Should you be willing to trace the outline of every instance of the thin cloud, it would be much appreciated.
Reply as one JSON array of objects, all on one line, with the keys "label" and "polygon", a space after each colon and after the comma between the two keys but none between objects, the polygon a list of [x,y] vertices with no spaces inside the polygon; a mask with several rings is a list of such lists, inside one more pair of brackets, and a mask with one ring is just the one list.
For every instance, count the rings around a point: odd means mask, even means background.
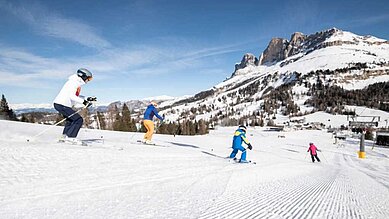
[{"label": "thin cloud", "polygon": [[137,75],[141,77],[151,75],[164,75],[196,69],[202,72],[204,67],[210,66],[210,59],[204,60],[205,57],[216,56],[222,55],[226,53],[240,51],[236,48],[241,44],[214,47],[206,49],[198,49],[191,47],[182,46],[170,47],[161,47],[150,45],[141,45],[131,48],[113,48],[102,50],[89,56],[79,57],[62,57],[60,58],[40,56],[21,48],[8,47],[0,44],[0,70],[2,77],[0,77],[0,84],[8,84],[12,82],[13,86],[26,87],[30,86],[33,87],[38,83],[50,84],[52,81],[65,79],[71,74],[81,67],[86,67],[99,76],[94,79],[99,80],[119,77],[120,76]]},{"label": "thin cloud", "polygon": [[196,51],[183,55],[185,56],[179,57],[182,59],[189,60],[193,60],[200,59],[212,56],[220,55],[234,52],[241,51],[242,49],[234,47],[235,46],[227,46],[229,47],[213,48],[202,50]]},{"label": "thin cloud", "polygon": [[134,73],[135,70],[144,68],[145,66],[150,67],[151,71],[159,72],[159,67],[164,61],[168,62],[172,62],[172,60],[163,56],[164,52],[156,48],[152,48],[128,51],[123,49],[115,49],[103,51],[92,56],[64,58],[47,58],[31,53],[20,48],[13,48],[0,45],[0,84],[9,85],[11,82],[13,86],[26,87],[35,87],[38,81],[40,84],[45,83],[47,84],[54,80],[64,79],[74,72],[80,67],[85,67],[106,78],[124,74],[126,75]]},{"label": "thin cloud", "polygon": [[17,18],[28,24],[36,33],[52,37],[59,38],[75,42],[88,47],[100,49],[112,46],[109,42],[97,34],[95,29],[88,25],[78,20],[66,18],[61,15],[50,10],[44,6],[37,3],[26,5],[17,5],[10,2],[0,1],[0,8],[12,14]]}]

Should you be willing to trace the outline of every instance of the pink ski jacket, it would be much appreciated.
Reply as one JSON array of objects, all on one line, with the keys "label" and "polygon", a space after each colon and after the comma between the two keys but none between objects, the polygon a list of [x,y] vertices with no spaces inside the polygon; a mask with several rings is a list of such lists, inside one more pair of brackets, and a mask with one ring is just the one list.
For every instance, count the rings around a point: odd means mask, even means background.
[{"label": "pink ski jacket", "polygon": [[317,152],[317,148],[314,144],[310,144],[309,148],[307,152],[309,152],[313,155],[316,155],[317,154],[316,150]]}]

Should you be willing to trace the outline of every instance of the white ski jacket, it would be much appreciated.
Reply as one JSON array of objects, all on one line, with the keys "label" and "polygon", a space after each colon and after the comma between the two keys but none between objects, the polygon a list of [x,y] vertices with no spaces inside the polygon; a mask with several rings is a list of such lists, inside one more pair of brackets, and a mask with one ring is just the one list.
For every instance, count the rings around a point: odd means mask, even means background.
[{"label": "white ski jacket", "polygon": [[84,100],[84,97],[80,95],[78,97],[77,94],[78,90],[81,86],[85,84],[85,82],[80,77],[75,74],[76,75],[71,75],[68,79],[68,81],[66,82],[61,90],[53,102],[64,106],[71,107],[75,104],[77,103],[81,103],[82,104]]}]

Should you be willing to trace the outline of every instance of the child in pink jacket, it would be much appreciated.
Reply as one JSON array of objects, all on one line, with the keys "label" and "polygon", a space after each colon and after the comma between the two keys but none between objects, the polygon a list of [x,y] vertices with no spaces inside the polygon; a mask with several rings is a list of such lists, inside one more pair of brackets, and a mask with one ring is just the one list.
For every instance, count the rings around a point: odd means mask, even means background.
[{"label": "child in pink jacket", "polygon": [[315,157],[317,161],[320,162],[320,160],[317,155],[317,151],[321,151],[312,143],[309,143],[309,146],[310,144],[308,151],[306,152],[310,152],[311,156],[312,162],[315,162]]}]

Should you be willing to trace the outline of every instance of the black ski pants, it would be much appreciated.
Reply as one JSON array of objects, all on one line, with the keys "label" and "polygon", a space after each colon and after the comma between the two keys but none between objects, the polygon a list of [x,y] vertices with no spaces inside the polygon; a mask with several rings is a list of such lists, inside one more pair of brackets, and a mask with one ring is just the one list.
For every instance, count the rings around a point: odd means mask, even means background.
[{"label": "black ski pants", "polygon": [[[60,104],[54,103],[54,107],[59,113],[63,115],[66,119],[65,128],[64,126],[63,134],[69,137],[75,138],[76,137],[77,137],[79,131],[82,126],[83,122],[83,118],[77,113],[73,115],[72,115],[72,114],[76,112],[71,108]],[[72,116],[70,117],[69,117],[71,114]]]},{"label": "black ski pants", "polygon": [[320,160],[317,155],[318,154],[312,155],[311,153],[311,156],[312,162],[315,162],[315,157],[317,161],[320,162]]}]

